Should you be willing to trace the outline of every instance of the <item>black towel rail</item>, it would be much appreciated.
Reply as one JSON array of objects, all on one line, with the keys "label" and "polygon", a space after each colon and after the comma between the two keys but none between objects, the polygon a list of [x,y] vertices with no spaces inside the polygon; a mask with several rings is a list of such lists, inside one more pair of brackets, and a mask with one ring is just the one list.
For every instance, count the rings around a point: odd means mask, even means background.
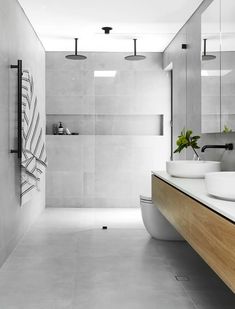
[{"label": "black towel rail", "polygon": [[22,77],[23,73],[22,68],[22,60],[18,60],[17,63],[17,65],[11,65],[10,68],[13,69],[17,69],[17,73],[18,83],[17,81],[18,87],[18,96],[17,94],[18,100],[17,98],[18,109],[17,114],[18,114],[17,133],[18,138],[17,143],[17,150],[13,150],[13,149],[9,152],[13,153],[17,153],[19,160],[22,156]]}]

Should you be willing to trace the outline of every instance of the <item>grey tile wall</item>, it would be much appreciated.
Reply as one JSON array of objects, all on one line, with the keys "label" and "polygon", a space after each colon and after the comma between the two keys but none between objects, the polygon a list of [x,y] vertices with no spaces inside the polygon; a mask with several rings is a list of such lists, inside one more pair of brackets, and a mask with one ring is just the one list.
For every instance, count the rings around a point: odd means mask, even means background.
[{"label": "grey tile wall", "polygon": [[[170,82],[169,73],[162,70],[162,53],[147,53],[145,61],[132,63],[124,60],[125,53],[87,53],[87,61],[69,61],[65,59],[66,52],[47,52],[46,57],[47,129],[50,134],[52,124],[61,121],[73,131],[78,131],[82,134],[78,136],[47,136],[48,154],[49,165],[47,177],[47,207],[137,207],[139,203],[139,194],[149,195],[151,191],[151,170],[164,168],[165,161],[170,157]],[[117,70],[116,77],[94,77],[94,70]]]},{"label": "grey tile wall", "polygon": [[[172,110],[173,116],[173,141],[174,145],[179,134],[184,127],[186,127],[186,122],[187,118],[186,115],[187,85],[187,64],[186,51],[181,49],[181,45],[186,42],[186,29],[182,28],[178,34],[172,42],[167,48],[164,52],[163,57],[163,68],[166,69],[169,65],[173,68],[172,87],[173,106]],[[184,158],[186,154],[183,153],[175,155],[176,158]]]},{"label": "grey tile wall", "polygon": [[45,183],[44,178],[41,182],[41,192],[36,192],[35,196],[32,200],[22,207],[20,207],[19,192],[20,194],[20,171],[17,156],[9,153],[11,148],[16,147],[17,84],[16,75],[16,71],[9,69],[10,64],[16,64],[18,59],[22,59],[24,68],[30,69],[34,76],[35,88],[38,97],[38,101],[42,112],[43,117],[45,114],[45,51],[30,24],[17,0],[1,0],[0,11],[0,92],[0,121],[1,125],[0,136],[0,189],[1,193],[0,212],[0,266],[11,252],[20,238],[39,214],[45,205]]}]

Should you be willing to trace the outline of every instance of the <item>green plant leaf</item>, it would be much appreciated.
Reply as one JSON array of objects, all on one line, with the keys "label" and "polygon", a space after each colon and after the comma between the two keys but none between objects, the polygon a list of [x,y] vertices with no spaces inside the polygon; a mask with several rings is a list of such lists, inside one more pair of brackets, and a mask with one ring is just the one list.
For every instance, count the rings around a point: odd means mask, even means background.
[{"label": "green plant leaf", "polygon": [[178,146],[174,151],[174,153],[179,153],[184,149],[186,149],[191,146],[197,156],[199,157],[195,149],[199,149],[200,148],[197,143],[200,138],[201,137],[197,135],[195,136],[190,136],[193,134],[192,130],[187,130],[184,128],[183,128],[176,142],[177,147]]},{"label": "green plant leaf", "polygon": [[232,129],[231,129],[226,125],[224,125],[223,133],[231,133],[232,131]]}]

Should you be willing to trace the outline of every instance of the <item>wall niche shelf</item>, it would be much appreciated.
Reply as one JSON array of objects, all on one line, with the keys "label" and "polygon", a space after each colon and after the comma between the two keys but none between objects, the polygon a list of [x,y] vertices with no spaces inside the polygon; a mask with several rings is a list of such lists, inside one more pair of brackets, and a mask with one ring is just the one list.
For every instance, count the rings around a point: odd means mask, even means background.
[{"label": "wall niche shelf", "polygon": [[47,135],[53,135],[53,125],[62,121],[64,128],[68,128],[71,132],[79,132],[79,135],[133,135],[154,136],[163,135],[163,125],[164,119],[163,115],[153,114],[149,115],[127,114],[47,114]]}]

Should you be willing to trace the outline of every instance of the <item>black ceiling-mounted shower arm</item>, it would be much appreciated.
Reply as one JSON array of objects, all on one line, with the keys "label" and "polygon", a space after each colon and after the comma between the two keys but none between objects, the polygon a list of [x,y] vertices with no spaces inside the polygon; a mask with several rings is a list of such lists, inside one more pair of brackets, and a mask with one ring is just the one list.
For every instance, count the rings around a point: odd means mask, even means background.
[{"label": "black ceiling-mounted shower arm", "polygon": [[125,60],[136,61],[143,60],[147,57],[146,56],[140,55],[137,54],[137,46],[136,48],[137,42],[136,44],[137,40],[136,38],[133,39],[134,43],[134,54],[132,55],[127,56],[126,55]]},{"label": "black ceiling-mounted shower arm", "polygon": [[205,61],[213,60],[217,57],[213,55],[208,55],[207,52],[207,38],[204,38],[203,40],[204,44],[203,42],[204,47],[203,49],[202,60]]},{"label": "black ceiling-mounted shower arm", "polygon": [[78,53],[77,45],[78,47],[78,38],[75,38],[75,53],[76,57]]},{"label": "black ceiling-mounted shower arm", "polygon": [[134,56],[136,56],[137,52],[136,53],[136,48],[137,42],[136,44],[137,39],[135,38],[133,39],[134,43]]},{"label": "black ceiling-mounted shower arm", "polygon": [[206,56],[206,49],[207,39],[203,39],[204,45],[203,55]]},{"label": "black ceiling-mounted shower arm", "polygon": [[70,60],[83,60],[87,59],[87,57],[83,55],[79,55],[78,52],[78,38],[74,38],[75,42],[75,53],[71,55],[67,55],[64,57]]}]

